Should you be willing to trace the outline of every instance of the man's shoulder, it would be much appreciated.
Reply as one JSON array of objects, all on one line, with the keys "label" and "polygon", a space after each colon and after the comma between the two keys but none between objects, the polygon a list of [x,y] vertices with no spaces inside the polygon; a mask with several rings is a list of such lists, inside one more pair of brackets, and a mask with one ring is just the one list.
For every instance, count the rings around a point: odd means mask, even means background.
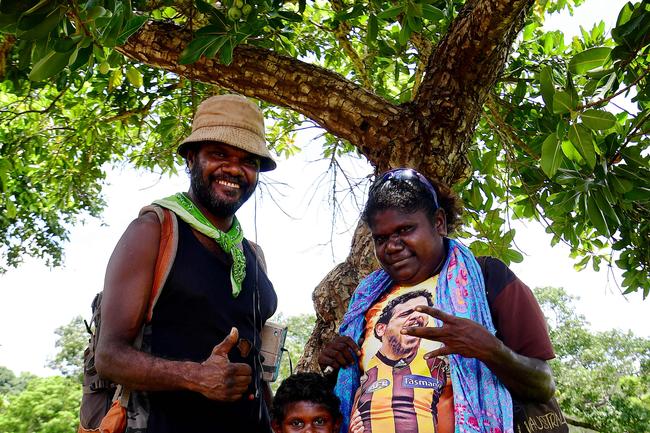
[{"label": "man's shoulder", "polygon": [[159,217],[153,212],[146,212],[137,216],[129,225],[127,231],[143,234],[150,233],[148,234],[159,233],[161,224]]},{"label": "man's shoulder", "polygon": [[154,245],[158,245],[160,239],[161,229],[161,224],[159,219],[155,213],[148,212],[139,215],[129,223],[120,240],[117,245],[129,245],[129,249],[134,248],[140,249],[142,248],[149,249]]}]

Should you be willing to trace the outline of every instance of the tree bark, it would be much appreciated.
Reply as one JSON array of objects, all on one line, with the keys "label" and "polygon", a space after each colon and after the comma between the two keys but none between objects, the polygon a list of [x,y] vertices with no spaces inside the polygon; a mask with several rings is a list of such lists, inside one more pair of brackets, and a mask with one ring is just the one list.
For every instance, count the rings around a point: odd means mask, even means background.
[{"label": "tree bark", "polygon": [[[178,65],[179,55],[191,38],[191,32],[169,23],[150,22],[118,50],[127,56],[147,64],[168,70],[191,79],[213,84],[296,111],[310,118],[332,134],[350,142],[375,166],[378,172],[394,167],[409,166],[448,184],[453,184],[468,176],[470,167],[466,156],[487,95],[499,76],[516,35],[521,30],[526,14],[534,0],[468,0],[429,58],[422,82],[412,102],[397,106],[333,72],[268,50],[249,46],[240,46],[235,49],[232,65],[220,65],[216,60],[203,58],[191,65]],[[376,266],[368,229],[361,223],[356,229],[349,257],[329,273],[314,291],[314,301],[318,322],[299,365],[299,369],[315,369],[318,352],[335,334],[356,284]]]},{"label": "tree bark", "polygon": [[250,46],[238,46],[234,51],[233,62],[227,66],[221,64],[215,59],[202,58],[192,65],[178,65],[180,54],[191,38],[191,32],[170,23],[149,22],[117,50],[131,58],[150,65],[170,71],[193,80],[214,84],[227,89],[297,111],[316,122],[327,131],[354,144],[369,160],[378,159],[383,149],[399,138],[399,132],[387,126],[399,123],[402,112],[400,108],[356,84],[333,72],[269,50]]},{"label": "tree bark", "polygon": [[374,246],[367,225],[359,221],[353,237],[350,253],[346,260],[331,270],[315,289],[312,296],[317,317],[316,323],[305,349],[304,353],[297,366],[297,371],[318,371],[317,357],[321,347],[332,339],[336,335],[340,321],[345,313],[351,296],[358,282],[372,270],[378,267],[374,252]]}]

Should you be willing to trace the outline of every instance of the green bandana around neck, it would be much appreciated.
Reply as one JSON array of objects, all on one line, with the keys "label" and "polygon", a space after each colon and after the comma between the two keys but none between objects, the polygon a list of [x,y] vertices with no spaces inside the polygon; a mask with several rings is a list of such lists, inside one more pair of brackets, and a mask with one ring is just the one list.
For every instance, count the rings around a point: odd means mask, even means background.
[{"label": "green bandana around neck", "polygon": [[233,217],[233,223],[231,228],[226,232],[221,231],[212,224],[191,200],[186,193],[177,193],[173,195],[162,199],[155,200],[153,203],[159,205],[172,211],[179,217],[193,228],[203,234],[215,240],[221,249],[227,254],[231,255],[233,262],[230,273],[230,279],[232,287],[232,295],[236,298],[241,291],[246,272],[246,260],[243,251],[243,231],[239,222],[236,217]]}]

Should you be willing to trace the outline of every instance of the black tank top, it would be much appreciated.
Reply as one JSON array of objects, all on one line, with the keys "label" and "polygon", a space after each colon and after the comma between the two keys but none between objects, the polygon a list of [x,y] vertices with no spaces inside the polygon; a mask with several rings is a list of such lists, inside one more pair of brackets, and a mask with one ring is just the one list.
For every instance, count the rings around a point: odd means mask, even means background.
[{"label": "black tank top", "polygon": [[178,219],[179,237],[177,254],[170,273],[154,311],[151,327],[151,354],[168,359],[201,362],[208,358],[214,347],[226,337],[233,326],[238,328],[240,337],[249,341],[253,347],[247,357],[243,357],[236,347],[229,354],[230,361],[248,363],[253,368],[253,380],[249,391],[258,396],[253,400],[244,399],[233,403],[214,402],[197,393],[187,391],[149,392],[151,405],[148,427],[148,433],[178,433],[194,431],[207,432],[270,432],[267,409],[260,390],[261,376],[261,365],[259,357],[260,335],[263,324],[276,310],[277,298],[272,285],[259,263],[256,255],[247,241],[242,242],[246,259],[246,275],[238,298],[233,298],[230,280],[230,264],[224,262],[200,243],[186,223]]}]

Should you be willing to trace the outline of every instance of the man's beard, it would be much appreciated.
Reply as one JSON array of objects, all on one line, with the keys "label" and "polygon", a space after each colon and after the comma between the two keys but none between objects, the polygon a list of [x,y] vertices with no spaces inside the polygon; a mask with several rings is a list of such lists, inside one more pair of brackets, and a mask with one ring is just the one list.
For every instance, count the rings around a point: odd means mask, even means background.
[{"label": "man's beard", "polygon": [[[254,192],[254,187],[251,188],[248,182],[241,178],[223,175],[213,177],[209,176],[207,180],[203,178],[203,166],[198,160],[190,170],[191,188],[195,196],[202,206],[206,208],[211,213],[217,217],[224,218],[233,216],[236,212]],[[236,201],[225,201],[212,193],[211,183],[218,180],[224,180],[235,183],[241,187],[242,193],[241,197]]]},{"label": "man's beard", "polygon": [[407,347],[403,346],[399,336],[391,335],[388,338],[388,342],[392,351],[395,355],[403,357],[403,356],[411,354],[416,350],[419,344],[419,341]]}]

